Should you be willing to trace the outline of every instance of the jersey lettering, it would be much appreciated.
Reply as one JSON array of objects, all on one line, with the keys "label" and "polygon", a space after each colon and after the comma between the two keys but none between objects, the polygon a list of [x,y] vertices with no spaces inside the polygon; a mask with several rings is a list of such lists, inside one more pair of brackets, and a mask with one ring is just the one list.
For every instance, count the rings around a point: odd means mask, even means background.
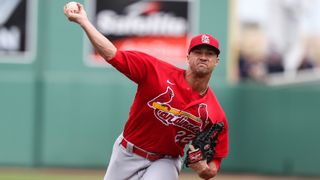
[{"label": "jersey lettering", "polygon": [[159,95],[150,101],[148,102],[148,106],[153,109],[154,109],[154,116],[161,122],[167,126],[172,125],[180,127],[195,134],[196,134],[205,127],[208,122],[208,114],[207,105],[203,103],[199,104],[198,107],[198,116],[196,116],[188,112],[175,108],[170,105],[171,102],[174,97],[174,92],[170,86],[168,86],[165,92]]}]

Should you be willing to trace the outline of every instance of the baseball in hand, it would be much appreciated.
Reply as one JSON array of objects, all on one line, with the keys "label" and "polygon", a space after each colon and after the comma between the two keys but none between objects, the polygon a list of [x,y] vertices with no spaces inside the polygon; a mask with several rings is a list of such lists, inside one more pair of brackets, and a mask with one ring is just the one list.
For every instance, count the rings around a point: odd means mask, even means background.
[{"label": "baseball in hand", "polygon": [[79,11],[79,9],[77,4],[78,3],[73,1],[66,4],[66,9],[69,11],[75,12]]}]

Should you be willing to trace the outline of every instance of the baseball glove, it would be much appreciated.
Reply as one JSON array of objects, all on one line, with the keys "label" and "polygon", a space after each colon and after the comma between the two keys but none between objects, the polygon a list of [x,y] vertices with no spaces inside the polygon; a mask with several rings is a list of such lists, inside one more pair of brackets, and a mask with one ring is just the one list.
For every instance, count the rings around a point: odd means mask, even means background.
[{"label": "baseball glove", "polygon": [[196,150],[192,151],[188,148],[184,164],[188,167],[189,167],[189,165],[200,161],[205,160],[210,163],[213,159],[215,154],[215,147],[217,143],[217,139],[219,134],[223,129],[224,125],[222,122],[218,122],[220,123],[213,124],[210,128],[209,130],[203,131],[198,134],[192,142],[191,144],[192,144]]}]

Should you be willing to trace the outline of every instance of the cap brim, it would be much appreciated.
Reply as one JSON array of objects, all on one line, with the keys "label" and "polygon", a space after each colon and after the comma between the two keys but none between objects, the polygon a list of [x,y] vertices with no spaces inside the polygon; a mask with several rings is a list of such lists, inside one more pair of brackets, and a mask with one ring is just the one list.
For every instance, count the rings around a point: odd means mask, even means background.
[{"label": "cap brim", "polygon": [[197,45],[193,47],[189,50],[189,53],[194,49],[197,47],[201,46],[205,46],[210,48],[214,50],[218,56],[220,54],[220,50],[217,48],[209,44],[200,44],[198,45]]}]

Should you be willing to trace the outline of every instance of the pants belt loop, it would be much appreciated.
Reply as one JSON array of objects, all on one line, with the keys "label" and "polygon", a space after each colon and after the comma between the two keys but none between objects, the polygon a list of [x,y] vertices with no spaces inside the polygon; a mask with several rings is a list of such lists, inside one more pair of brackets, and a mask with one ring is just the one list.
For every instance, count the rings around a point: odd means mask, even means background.
[{"label": "pants belt loop", "polygon": [[133,144],[125,139],[126,138],[122,138],[127,142],[127,147],[126,148],[128,152],[133,153],[134,144]]}]

